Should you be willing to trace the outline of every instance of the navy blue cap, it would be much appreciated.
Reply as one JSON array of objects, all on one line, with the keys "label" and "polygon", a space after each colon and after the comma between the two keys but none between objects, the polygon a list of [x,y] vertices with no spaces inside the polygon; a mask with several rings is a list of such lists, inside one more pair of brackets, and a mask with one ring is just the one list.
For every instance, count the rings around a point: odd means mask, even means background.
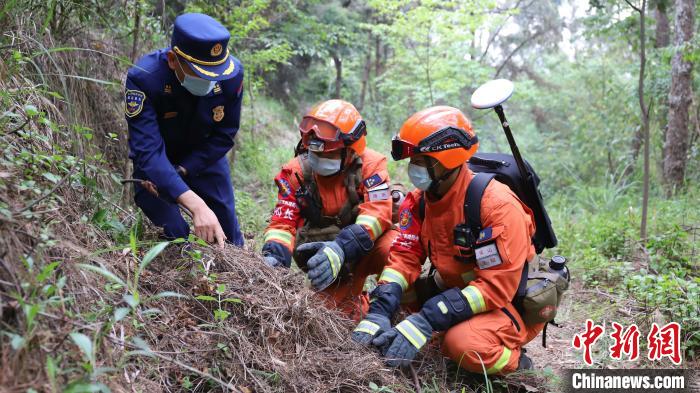
[{"label": "navy blue cap", "polygon": [[207,80],[216,81],[226,80],[235,76],[238,72],[233,57],[229,54],[228,43],[231,34],[223,25],[208,15],[197,13],[189,13],[178,16],[175,20],[171,43],[171,48],[180,58],[184,59],[197,76]]}]

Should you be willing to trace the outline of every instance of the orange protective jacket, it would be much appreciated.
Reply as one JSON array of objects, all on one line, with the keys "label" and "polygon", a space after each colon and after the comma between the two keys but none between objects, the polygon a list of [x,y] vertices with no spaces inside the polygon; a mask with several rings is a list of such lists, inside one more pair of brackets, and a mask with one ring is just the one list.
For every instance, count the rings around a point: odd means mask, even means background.
[{"label": "orange protective jacket", "polygon": [[530,209],[518,199],[509,187],[495,180],[491,181],[484,192],[480,210],[483,229],[477,242],[476,248],[495,244],[499,258],[477,261],[473,250],[460,247],[454,244],[454,226],[465,222],[463,207],[466,190],[474,175],[465,163],[451,189],[438,201],[425,200],[424,220],[420,218],[419,203],[423,191],[414,190],[407,196],[400,209],[399,218],[400,233],[391,248],[389,260],[378,282],[397,282],[404,291],[419,277],[423,263],[428,256],[448,289],[456,287],[461,289],[474,314],[501,308],[509,304],[517,292],[525,262],[536,255],[531,239],[535,231],[534,218]]},{"label": "orange protective jacket", "polygon": [[[386,157],[367,147],[360,156],[362,163],[362,180],[359,185],[357,191],[362,200],[358,207],[359,211],[355,223],[363,226],[368,232],[374,241],[385,231],[391,227],[392,201],[388,187],[389,177],[386,165],[387,161]],[[300,215],[300,210],[295,197],[295,192],[300,186],[298,178],[303,182],[303,172],[299,159],[295,157],[284,165],[275,179],[278,189],[278,200],[269,224],[265,231],[264,242],[273,241],[283,244],[293,253],[295,245],[294,243],[297,229],[304,225],[304,220]],[[327,177],[314,175],[323,208],[322,213],[327,216],[337,215],[347,200],[347,191],[344,184],[345,176],[344,172],[338,175]]]}]

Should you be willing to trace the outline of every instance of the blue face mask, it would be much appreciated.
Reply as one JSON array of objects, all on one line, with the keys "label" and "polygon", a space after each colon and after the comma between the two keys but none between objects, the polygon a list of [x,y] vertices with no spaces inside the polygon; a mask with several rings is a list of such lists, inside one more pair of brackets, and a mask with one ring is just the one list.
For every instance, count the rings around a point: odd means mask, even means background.
[{"label": "blue face mask", "polygon": [[321,176],[330,176],[340,171],[341,167],[341,159],[331,159],[319,157],[318,155],[313,152],[309,152],[308,156],[309,164],[314,172]]},{"label": "blue face mask", "polygon": [[179,66],[181,71],[184,75],[184,79],[180,82],[182,86],[186,89],[192,94],[196,96],[206,96],[214,87],[216,83],[215,81],[210,81],[200,78],[188,75],[184,71],[180,63],[179,58],[176,57]]},{"label": "blue face mask", "polygon": [[409,163],[408,168],[408,175],[411,181],[415,187],[423,191],[428,190],[433,180],[431,178],[427,169],[427,168],[413,164]]}]

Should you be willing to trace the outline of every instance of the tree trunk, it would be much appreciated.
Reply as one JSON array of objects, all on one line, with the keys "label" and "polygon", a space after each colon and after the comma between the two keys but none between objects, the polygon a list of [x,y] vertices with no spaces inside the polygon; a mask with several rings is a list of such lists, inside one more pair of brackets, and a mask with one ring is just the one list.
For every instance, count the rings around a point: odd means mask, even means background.
[{"label": "tree trunk", "polygon": [[650,148],[649,144],[650,140],[649,131],[649,105],[645,105],[644,98],[644,78],[646,58],[645,47],[646,36],[645,29],[645,18],[646,0],[642,0],[642,4],[640,10],[640,61],[639,84],[638,90],[639,98],[639,103],[642,116],[642,126],[644,138],[644,158],[643,189],[642,214],[640,229],[640,239],[645,245],[647,236],[647,228],[648,206],[649,194],[650,172]]},{"label": "tree trunk", "polygon": [[667,138],[664,145],[665,156],[664,167],[664,173],[667,195],[671,196],[682,186],[685,173],[688,142],[689,108],[692,98],[692,62],[683,58],[684,50],[693,38],[694,22],[694,0],[676,0],[675,35],[674,43],[676,48],[676,52],[672,60],[672,71],[671,86],[668,100],[669,106]]},{"label": "tree trunk", "polygon": [[[656,29],[655,40],[655,49],[664,48],[669,46],[670,42],[670,25],[667,11],[669,0],[657,0],[655,10]],[[663,173],[663,163],[665,160],[665,153],[663,146],[666,140],[667,124],[662,124],[661,129],[662,146],[661,153],[661,160],[657,160],[657,165],[658,173]],[[658,107],[659,109],[658,118],[665,122],[667,120],[668,112],[668,104],[665,97],[660,97]]]},{"label": "tree trunk", "polygon": [[361,111],[364,107],[366,94],[370,76],[372,57],[372,36],[371,32],[368,32],[367,50],[362,79],[361,83],[361,87],[360,96],[358,102],[357,109]]},{"label": "tree trunk", "polygon": [[[644,161],[643,184],[642,209],[642,214],[640,226],[640,239],[644,247],[647,235],[647,222],[649,193],[650,171],[649,165],[650,161],[649,136],[649,105],[645,104],[644,93],[644,79],[646,63],[646,53],[645,49],[646,35],[646,0],[642,0],[640,8],[635,6],[629,1],[625,1],[639,14],[640,22],[639,38],[640,44],[639,54],[640,62],[638,81],[638,97],[642,123],[640,127],[642,136],[644,143]],[[636,267],[641,269],[641,266]]]},{"label": "tree trunk", "polygon": [[377,77],[381,75],[382,71],[382,67],[381,62],[382,62],[381,43],[381,38],[378,36],[376,36],[375,43],[375,77]]},{"label": "tree trunk", "polygon": [[[657,0],[655,3],[655,13],[656,27],[654,48],[660,48],[668,46],[670,41],[670,32],[669,21],[667,13],[667,0]],[[643,127],[638,127],[632,138],[630,153],[630,163],[626,168],[624,172],[625,177],[630,176],[634,170],[637,159],[644,140],[644,132]],[[665,109],[666,105],[665,100],[660,102],[661,118],[665,118]],[[662,138],[665,138],[665,127],[662,128]]]},{"label": "tree trunk", "polygon": [[131,54],[131,62],[134,63],[136,62],[138,53],[139,36],[140,30],[140,21],[141,17],[140,0],[135,0],[134,3],[135,11],[134,26],[132,32],[132,36],[133,40]]},{"label": "tree trunk", "polygon": [[655,37],[655,48],[662,48],[667,47],[670,43],[670,27],[669,20],[667,12],[667,0],[656,0],[655,15],[656,26]]},{"label": "tree trunk", "polygon": [[334,98],[341,99],[342,76],[342,61],[337,52],[333,53],[333,59],[336,71],[335,86],[335,93]]}]

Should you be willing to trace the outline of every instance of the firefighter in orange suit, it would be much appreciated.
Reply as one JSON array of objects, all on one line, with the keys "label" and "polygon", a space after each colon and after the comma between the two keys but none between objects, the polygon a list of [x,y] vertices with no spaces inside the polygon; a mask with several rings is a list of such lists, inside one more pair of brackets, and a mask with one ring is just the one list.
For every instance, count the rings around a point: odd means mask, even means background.
[{"label": "firefighter in orange suit", "polygon": [[386,161],[386,157],[366,147],[366,126],[360,114],[352,104],[341,100],[329,100],[316,105],[302,120],[299,127],[301,132],[300,153],[285,165],[275,179],[279,191],[278,200],[264,238],[263,254],[267,265],[290,267],[292,257],[309,278],[313,287],[327,295],[330,304],[359,319],[360,311],[368,309],[368,296],[361,294],[367,276],[380,273],[385,265],[392,242],[398,232],[391,228],[392,204]]},{"label": "firefighter in orange suit", "polygon": [[[445,332],[441,348],[443,354],[471,372],[494,374],[508,373],[520,368],[531,368],[532,362],[520,349],[541,331],[544,325],[526,326],[512,303],[520,284],[527,261],[536,255],[531,239],[535,231],[533,214],[507,186],[492,180],[483,193],[480,210],[483,230],[472,241],[473,249],[455,245],[455,228],[465,222],[464,203],[466,190],[474,175],[466,163],[478,148],[478,140],[469,121],[460,110],[445,106],[436,106],[416,113],[406,121],[392,142],[392,155],[395,160],[410,158],[408,173],[412,183],[418,188],[408,195],[400,208],[399,219],[400,233],[391,248],[389,260],[379,279],[379,285],[371,294],[371,303],[367,317],[359,323],[353,334],[353,340],[378,347],[392,366],[408,364],[436,332]],[[418,311],[392,327],[389,322],[403,295],[420,276],[422,264],[427,258],[433,263],[441,292],[427,300]]]}]

